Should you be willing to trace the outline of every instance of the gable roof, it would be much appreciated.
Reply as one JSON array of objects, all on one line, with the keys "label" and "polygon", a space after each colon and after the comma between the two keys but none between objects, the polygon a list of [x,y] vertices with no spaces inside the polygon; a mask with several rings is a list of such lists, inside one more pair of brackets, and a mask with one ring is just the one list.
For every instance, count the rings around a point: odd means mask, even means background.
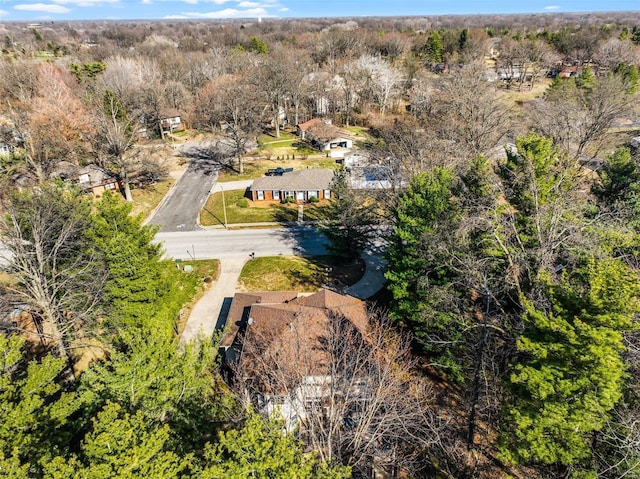
[{"label": "gable roof", "polygon": [[334,170],[330,169],[307,169],[289,172],[285,172],[282,176],[266,176],[254,180],[249,191],[261,191],[268,190],[287,191],[310,190],[320,190],[329,189],[331,183],[334,175]]},{"label": "gable roof", "polygon": [[162,108],[159,112],[159,116],[160,120],[162,120],[172,118],[177,118],[182,117],[180,113],[177,109],[173,108]]},{"label": "gable roof", "polygon": [[327,120],[318,118],[313,118],[297,125],[298,129],[302,131],[307,131],[311,127],[319,123],[330,124],[331,124],[331,119]]},{"label": "gable roof", "polygon": [[[246,327],[240,360],[244,373],[259,380],[270,374],[273,361],[277,361],[280,367],[289,370],[292,378],[299,374],[322,374],[329,361],[327,350],[327,343],[330,339],[333,320],[352,325],[351,330],[357,331],[364,336],[368,328],[366,305],[363,302],[350,296],[342,295],[325,290],[321,290],[309,296],[297,298],[285,303],[256,303],[250,306],[248,316],[252,319],[251,324]],[[266,393],[271,386],[266,380],[263,386]]]},{"label": "gable roof", "polygon": [[249,307],[254,304],[265,303],[285,303],[296,298],[298,293],[294,291],[280,291],[278,292],[237,293],[236,293],[233,298],[227,318],[226,327],[220,345],[222,347],[228,347],[232,345],[240,328],[246,325],[246,322],[249,316]]},{"label": "gable roof", "polygon": [[337,138],[347,138],[350,136],[349,133],[333,125],[322,122],[318,122],[309,126],[307,130],[308,134],[313,136],[318,142],[325,143]]}]

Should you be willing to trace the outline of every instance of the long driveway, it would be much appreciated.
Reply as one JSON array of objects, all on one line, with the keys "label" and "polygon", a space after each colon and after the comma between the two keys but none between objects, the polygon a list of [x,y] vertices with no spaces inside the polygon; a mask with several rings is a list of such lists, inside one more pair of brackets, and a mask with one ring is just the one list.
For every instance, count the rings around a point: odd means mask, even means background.
[{"label": "long driveway", "polygon": [[216,329],[223,330],[240,275],[245,262],[250,258],[224,258],[220,264],[220,274],[217,280],[195,305],[190,314],[180,338],[180,345],[184,345],[198,338],[200,334],[207,338],[211,338]]},{"label": "long driveway", "polygon": [[198,224],[198,216],[209,194],[218,177],[218,173],[214,166],[208,165],[201,161],[194,160],[189,165],[184,173],[167,195],[148,222],[160,226],[160,232],[181,231],[191,231],[199,229]]},{"label": "long driveway", "polygon": [[187,142],[179,147],[178,151],[183,157],[192,159],[185,172],[165,197],[150,219],[148,223],[160,226],[160,232],[184,231],[191,231],[198,230],[198,216],[218,177],[218,172],[230,159],[224,155],[224,150],[229,148],[222,145],[218,139],[207,139],[207,140]]}]

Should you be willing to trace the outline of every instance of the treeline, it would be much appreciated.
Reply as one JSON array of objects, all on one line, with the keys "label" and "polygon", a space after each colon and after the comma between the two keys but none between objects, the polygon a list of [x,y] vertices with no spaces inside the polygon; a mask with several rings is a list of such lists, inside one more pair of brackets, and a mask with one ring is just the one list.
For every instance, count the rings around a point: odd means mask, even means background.
[{"label": "treeline", "polygon": [[[203,278],[196,273],[179,272],[171,261],[160,260],[159,245],[151,243],[156,230],[141,224],[142,218],[129,216],[130,205],[108,193],[95,205],[61,183],[47,183],[32,192],[14,193],[3,205],[6,210],[0,225],[2,244],[12,253],[11,280],[2,285],[2,330],[0,334],[0,474],[6,478],[120,478],[233,477],[347,477],[350,470],[322,463],[293,437],[283,435],[281,422],[261,418],[250,410],[243,412],[216,370],[216,346],[210,337],[178,349],[175,329],[182,307],[195,293]],[[27,315],[36,328],[27,328],[16,316]],[[12,319],[24,329],[17,331]]]},{"label": "treeline", "polygon": [[[532,124],[558,141],[571,141],[578,154],[601,137],[607,126],[627,113],[627,103],[614,96],[635,89],[640,75],[640,27],[627,23],[599,25],[567,25],[521,30],[498,27],[377,31],[373,20],[360,25],[353,21],[335,22],[329,29],[297,31],[286,21],[245,26],[234,22],[125,25],[99,24],[80,32],[66,32],[66,26],[56,24],[42,33],[37,27],[28,32],[32,41],[13,39],[9,30],[0,64],[0,99],[0,140],[11,153],[0,156],[2,175],[27,185],[62,175],[65,161],[75,165],[95,164],[110,171],[127,189],[130,182],[152,182],[166,175],[166,169],[152,149],[135,147],[140,140],[164,137],[160,121],[170,112],[179,114],[183,125],[224,138],[225,151],[205,151],[210,160],[234,158],[240,170],[244,153],[263,130],[289,128],[317,116],[332,118],[335,124],[384,128],[392,121],[405,121],[407,111],[429,130],[440,129],[436,138],[456,141],[455,147],[486,153],[486,145],[504,137],[512,141]],[[557,83],[557,93],[540,100],[514,103],[508,89],[533,88],[549,75],[601,79],[594,88],[571,89],[572,82]],[[124,43],[117,41],[117,32],[137,32],[141,34]],[[455,144],[445,141],[438,147],[444,152]],[[459,108],[463,102],[474,102],[474,108]],[[189,42],[202,42],[196,49]],[[500,131],[498,137],[486,130]],[[590,109],[588,118],[581,113]]]},{"label": "treeline", "polygon": [[637,383],[636,332],[640,281],[637,269],[638,236],[636,196],[639,160],[631,157],[628,148],[620,148],[608,158],[597,177],[589,177],[548,138],[532,133],[520,138],[504,158],[494,163],[480,157],[462,169],[440,166],[413,177],[394,212],[395,226],[388,252],[390,267],[387,277],[394,300],[391,304],[392,317],[411,331],[436,368],[458,384],[466,406],[459,432],[473,451],[497,446],[497,456],[506,463],[533,467],[541,477],[634,477],[639,473],[638,450],[634,449]]}]

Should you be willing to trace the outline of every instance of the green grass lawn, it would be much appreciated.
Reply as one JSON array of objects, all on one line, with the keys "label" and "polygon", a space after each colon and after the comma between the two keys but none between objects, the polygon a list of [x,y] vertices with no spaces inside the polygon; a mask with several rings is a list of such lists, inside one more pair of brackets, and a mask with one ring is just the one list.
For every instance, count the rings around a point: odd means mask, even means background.
[{"label": "green grass lawn", "polygon": [[344,261],[332,256],[298,257],[278,256],[258,258],[248,261],[243,268],[239,281],[240,289],[248,291],[275,291],[290,290],[302,292],[314,292],[331,282],[339,287],[350,285],[358,281],[364,272],[364,265],[360,262],[355,262],[351,264],[344,264]]},{"label": "green grass lawn", "polygon": [[259,147],[269,144],[276,144],[283,141],[288,140],[292,140],[294,141],[299,138],[294,133],[282,130],[280,132],[280,137],[278,138],[275,137],[275,134],[270,134],[266,133],[259,136],[257,139]]},{"label": "green grass lawn", "polygon": [[[294,204],[282,204],[278,202],[254,202],[244,197],[244,190],[233,190],[224,192],[224,203],[226,207],[227,223],[232,225],[238,223],[281,222],[287,222],[298,221],[298,206]],[[200,222],[203,226],[224,225],[224,213],[222,192],[217,192],[209,197],[200,214]],[[305,204],[303,212],[305,221],[320,221],[326,219],[327,202]],[[248,207],[242,207],[238,205],[245,198],[249,205]]]},{"label": "green grass lawn", "polygon": [[[278,203],[270,203],[260,202],[260,206],[254,206],[254,202],[247,199],[249,207],[243,208],[238,206],[238,202],[245,197],[243,189],[224,192],[224,202],[226,206],[227,224],[242,223],[273,222],[288,222],[297,220],[297,205],[282,205]],[[203,226],[220,225],[224,224],[224,213],[222,192],[218,192],[209,197],[200,214],[200,222]]]}]

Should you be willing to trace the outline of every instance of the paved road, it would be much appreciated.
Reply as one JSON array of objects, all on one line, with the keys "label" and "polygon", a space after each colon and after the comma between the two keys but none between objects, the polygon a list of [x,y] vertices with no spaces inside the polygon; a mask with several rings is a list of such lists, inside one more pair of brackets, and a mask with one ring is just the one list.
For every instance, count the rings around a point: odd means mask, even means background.
[{"label": "paved road", "polygon": [[160,232],[185,231],[191,231],[198,230],[198,215],[204,204],[218,177],[218,172],[222,166],[230,161],[225,152],[226,148],[219,140],[213,139],[200,141],[188,142],[179,147],[178,152],[182,155],[192,160],[183,175],[169,192],[148,222],[160,226]]},{"label": "paved road", "polygon": [[169,192],[148,222],[155,225],[160,225],[160,232],[181,231],[191,231],[199,229],[198,222],[198,216],[218,176],[217,170],[211,165],[203,164],[203,162],[193,160],[182,176]]},{"label": "paved road", "polygon": [[159,232],[156,236],[156,241],[163,243],[166,256],[171,258],[190,259],[193,255],[197,259],[248,257],[252,252],[257,256],[298,255],[317,255],[326,254],[326,241],[323,235],[312,227],[302,227],[283,228],[228,230],[206,230],[175,232]]},{"label": "paved road", "polygon": [[365,262],[366,267],[364,276],[358,282],[344,290],[344,293],[360,299],[367,299],[373,296],[383,287],[386,282],[384,275],[387,268],[387,263],[384,258],[382,250],[378,245],[365,251],[362,256]]}]

